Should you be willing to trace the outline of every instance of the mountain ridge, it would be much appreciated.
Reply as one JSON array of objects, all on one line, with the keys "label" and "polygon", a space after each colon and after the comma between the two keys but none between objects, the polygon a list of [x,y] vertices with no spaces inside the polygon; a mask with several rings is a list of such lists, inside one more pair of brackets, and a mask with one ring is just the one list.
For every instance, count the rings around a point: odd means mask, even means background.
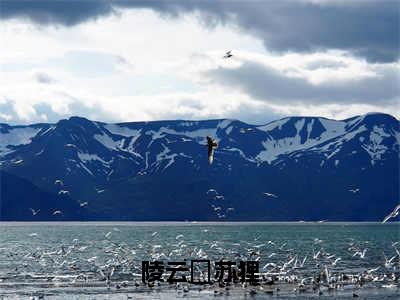
[{"label": "mountain ridge", "polygon": [[[261,125],[253,125],[234,119],[217,119],[196,121],[178,120],[112,123],[98,122],[75,116],[53,124],[43,123],[19,126],[0,125],[0,170],[28,181],[45,192],[66,198],[60,192],[68,193],[67,197],[73,204],[90,203],[75,213],[68,213],[69,219],[110,220],[296,220],[326,219],[335,220],[377,220],[399,201],[398,179],[399,175],[398,163],[400,138],[399,121],[391,115],[379,113],[371,113],[342,120],[335,120],[318,117],[287,117]],[[333,195],[346,200],[346,206],[362,205],[362,199],[377,211],[366,208],[367,214],[363,217],[341,210],[335,214]],[[213,165],[207,165],[205,141],[207,134],[215,137],[219,144]],[[279,200],[268,204],[264,193],[276,195]],[[313,202],[325,197],[321,209],[312,208]],[[219,193],[210,198],[206,192],[210,189],[216,189]],[[12,194],[7,193],[7,203],[12,203]],[[63,188],[53,183],[58,180],[63,181]],[[352,196],[348,189],[358,189]],[[256,208],[257,212],[251,212],[250,207]],[[223,197],[226,201],[214,202]],[[169,201],[171,205],[166,205],[163,201]],[[2,220],[8,216],[1,214]]]}]

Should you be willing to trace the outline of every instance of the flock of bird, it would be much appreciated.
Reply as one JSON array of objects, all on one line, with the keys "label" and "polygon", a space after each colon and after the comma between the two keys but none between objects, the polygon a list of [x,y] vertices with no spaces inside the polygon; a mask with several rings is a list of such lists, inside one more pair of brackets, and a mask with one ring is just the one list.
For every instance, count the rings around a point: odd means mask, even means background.
[{"label": "flock of bird", "polygon": [[211,201],[210,208],[211,206],[212,211],[216,216],[219,219],[225,219],[231,214],[235,211],[235,208],[226,203],[225,198],[225,196],[221,194],[215,189],[209,189],[206,193],[209,198]]},{"label": "flock of bird", "polygon": [[[158,231],[148,232],[145,238],[139,238],[133,243],[121,242],[119,236],[124,230],[116,227],[109,231],[100,233],[96,240],[88,241],[83,236],[79,239],[75,238],[70,241],[62,240],[60,246],[55,243],[32,248],[17,246],[19,250],[0,247],[0,258],[4,265],[13,260],[14,266],[10,273],[0,275],[0,285],[7,282],[7,278],[21,279],[35,283],[45,283],[49,286],[89,287],[93,286],[120,292],[151,290],[158,287],[160,283],[142,283],[141,278],[142,274],[141,265],[142,260],[169,262],[195,259],[208,259],[212,262],[223,260],[236,262],[243,261],[259,261],[260,284],[255,286],[238,282],[231,284],[217,281],[214,277],[215,269],[211,270],[212,283],[202,288],[220,294],[241,290],[251,293],[263,293],[274,294],[289,288],[291,293],[314,293],[321,294],[351,288],[355,296],[363,285],[374,284],[384,288],[397,288],[400,275],[400,241],[393,242],[377,259],[375,250],[373,262],[377,264],[372,264],[368,255],[374,251],[364,246],[374,247],[369,243],[349,239],[341,250],[329,251],[329,243],[317,238],[309,240],[307,247],[301,247],[297,250],[288,242],[265,240],[259,237],[233,242],[227,242],[212,234],[213,229],[199,226],[198,233],[180,233],[173,236]],[[189,291],[200,287],[182,283],[171,286],[180,291]],[[31,232],[28,239],[40,239],[41,233]],[[207,277],[204,270],[196,269],[197,274],[203,278]],[[199,237],[203,238],[201,243],[193,241]],[[166,283],[161,283],[161,287],[172,287]],[[165,282],[169,273],[164,276]]]}]

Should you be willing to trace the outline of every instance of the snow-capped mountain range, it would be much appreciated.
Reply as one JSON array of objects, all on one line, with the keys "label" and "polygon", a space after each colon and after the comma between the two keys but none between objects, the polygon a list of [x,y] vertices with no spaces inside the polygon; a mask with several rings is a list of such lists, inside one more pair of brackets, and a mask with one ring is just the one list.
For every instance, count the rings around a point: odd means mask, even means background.
[{"label": "snow-capped mountain range", "polygon": [[[400,138],[399,121],[388,114],[373,113],[339,121],[315,117],[289,117],[260,126],[228,119],[197,121],[163,121],[108,124],[75,117],[52,124],[38,124],[23,126],[0,125],[0,164],[2,186],[0,204],[1,220],[54,220],[68,219],[91,220],[339,220],[381,220],[399,203],[399,158]],[[214,164],[208,165],[206,135],[214,137],[220,146],[215,150]],[[63,213],[53,215],[57,209]]]}]

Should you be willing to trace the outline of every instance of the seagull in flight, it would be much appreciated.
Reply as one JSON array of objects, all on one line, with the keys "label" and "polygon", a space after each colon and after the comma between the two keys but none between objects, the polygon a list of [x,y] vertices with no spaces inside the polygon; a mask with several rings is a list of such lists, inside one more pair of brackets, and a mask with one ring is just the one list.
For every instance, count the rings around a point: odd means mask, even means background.
[{"label": "seagull in flight", "polygon": [[400,208],[400,204],[395,207],[395,208],[390,214],[386,216],[382,222],[383,223],[387,222],[389,219],[394,218],[399,215]]},{"label": "seagull in flight", "polygon": [[222,57],[226,59],[231,57],[234,55],[230,53],[233,51],[231,50],[227,51],[226,54]]},{"label": "seagull in flight", "polygon": [[358,188],[354,189],[349,189],[350,192],[354,193],[358,193],[360,189]]},{"label": "seagull in flight", "polygon": [[210,165],[212,164],[213,160],[214,153],[214,149],[218,147],[218,145],[216,141],[214,140],[209,136],[207,136],[208,155],[208,160]]},{"label": "seagull in flight", "polygon": [[61,215],[62,213],[63,212],[59,210],[55,210],[53,213],[53,215]]},{"label": "seagull in flight", "polygon": [[216,190],[214,189],[209,189],[207,192],[207,194],[214,193],[214,194],[218,194]]},{"label": "seagull in flight", "polygon": [[278,196],[272,193],[271,193],[266,192],[262,193],[269,197],[278,198]]},{"label": "seagull in flight", "polygon": [[353,256],[353,257],[358,256],[363,259],[365,258],[365,256],[367,249],[365,249],[361,252],[360,250],[354,253]]},{"label": "seagull in flight", "polygon": [[40,209],[36,210],[35,210],[32,208],[30,208],[31,211],[33,216],[37,215],[40,211]]}]

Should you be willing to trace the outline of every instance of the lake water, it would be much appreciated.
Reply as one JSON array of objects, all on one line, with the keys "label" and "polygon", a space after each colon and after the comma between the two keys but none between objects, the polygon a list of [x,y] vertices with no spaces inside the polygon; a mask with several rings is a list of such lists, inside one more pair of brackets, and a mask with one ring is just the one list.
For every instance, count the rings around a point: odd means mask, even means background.
[{"label": "lake water", "polygon": [[[400,248],[400,225],[396,223],[381,224],[371,223],[172,223],[127,222],[123,223],[24,223],[0,222],[0,299],[116,299],[231,299],[298,298],[302,299],[319,298],[340,299],[344,298],[395,299],[399,298],[400,257],[396,250]],[[152,284],[142,283],[142,261],[162,261],[167,268],[167,263],[186,260],[189,269],[191,260],[197,259],[210,260],[211,284],[197,285],[189,283],[170,284],[166,281],[171,272],[164,271],[162,278],[164,282]],[[238,263],[251,261],[259,263],[259,285],[241,282],[219,283],[215,263],[221,260]],[[190,281],[190,272],[177,272],[176,277],[186,276]]]}]

